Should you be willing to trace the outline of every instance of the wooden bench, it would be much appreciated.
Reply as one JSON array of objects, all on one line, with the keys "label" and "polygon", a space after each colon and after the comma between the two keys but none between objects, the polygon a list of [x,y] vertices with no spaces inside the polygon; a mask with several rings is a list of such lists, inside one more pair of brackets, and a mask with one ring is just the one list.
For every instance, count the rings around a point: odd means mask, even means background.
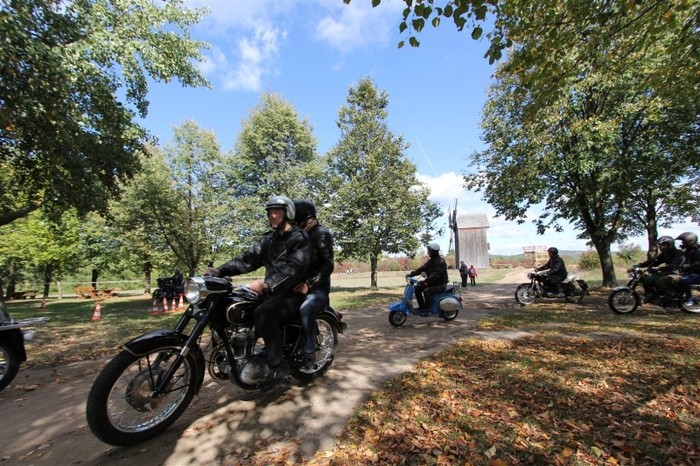
[{"label": "wooden bench", "polygon": [[12,297],[12,299],[26,299],[27,297],[27,292],[23,292],[13,292]]},{"label": "wooden bench", "polygon": [[92,287],[88,286],[83,286],[81,287],[76,287],[75,290],[78,297],[78,298],[89,299],[94,299],[99,298],[98,294]]}]

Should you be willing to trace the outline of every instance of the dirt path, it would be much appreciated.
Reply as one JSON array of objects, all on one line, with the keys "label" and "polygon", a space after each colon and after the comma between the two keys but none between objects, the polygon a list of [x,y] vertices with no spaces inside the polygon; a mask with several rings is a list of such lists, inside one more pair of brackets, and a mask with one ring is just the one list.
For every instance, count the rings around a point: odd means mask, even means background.
[{"label": "dirt path", "polygon": [[0,394],[0,409],[3,429],[0,438],[0,465],[50,465],[61,464],[106,465],[136,464],[151,465],[231,465],[239,461],[250,464],[254,456],[263,460],[275,455],[312,457],[315,452],[331,449],[356,406],[385,381],[411,368],[414,362],[469,335],[477,320],[487,315],[512,312],[519,308],[513,298],[514,283],[523,281],[524,270],[515,270],[495,285],[481,285],[463,290],[464,309],[455,321],[447,322],[441,319],[412,317],[400,328],[390,326],[385,308],[371,308],[347,312],[344,317],[350,328],[350,335],[340,337],[339,353],[331,369],[324,377],[305,386],[290,378],[267,393],[244,391],[229,383],[214,381],[206,375],[204,387],[185,413],[170,429],[155,439],[130,448],[115,448],[98,441],[87,428],[84,413],[86,395],[94,378],[107,360],[88,361],[49,369],[23,369],[14,383]]}]

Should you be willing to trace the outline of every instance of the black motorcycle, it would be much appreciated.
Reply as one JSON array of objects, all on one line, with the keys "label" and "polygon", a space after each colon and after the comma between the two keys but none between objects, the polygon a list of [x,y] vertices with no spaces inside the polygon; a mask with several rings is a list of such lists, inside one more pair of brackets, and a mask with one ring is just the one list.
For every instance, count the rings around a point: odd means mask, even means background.
[{"label": "black motorcycle", "polygon": [[17,375],[21,364],[27,360],[27,355],[25,347],[25,342],[31,341],[35,335],[35,331],[31,327],[35,325],[45,324],[49,317],[44,317],[16,320],[13,319],[6,310],[4,302],[0,299],[0,391],[7,387]]},{"label": "black motorcycle", "polygon": [[[227,380],[244,389],[266,389],[269,369],[266,359],[264,343],[254,329],[253,312],[262,301],[261,296],[244,286],[235,286],[225,279],[208,276],[188,278],[185,288],[185,297],[190,304],[172,330],[163,329],[150,332],[125,343],[121,352],[110,361],[97,377],[92,386],[87,399],[86,414],[89,427],[100,440],[116,446],[128,446],[147,440],[161,433],[180,417],[202,385],[205,371],[214,379]],[[324,374],[329,368],[335,356],[339,333],[347,333],[347,324],[342,321],[342,315],[328,306],[315,317],[318,325],[316,360],[313,370],[303,369],[305,337],[300,321],[288,323],[283,327],[283,356],[292,377],[302,382],[308,382]]]},{"label": "black motorcycle", "polygon": [[184,285],[182,278],[178,278],[177,275],[172,277],[161,277],[157,278],[157,282],[158,288],[153,291],[152,296],[153,300],[159,303],[164,299],[170,301],[177,298],[182,294],[184,294]]},{"label": "black motorcycle", "polygon": [[629,270],[629,280],[626,286],[617,287],[613,289],[608,298],[608,304],[611,310],[618,314],[629,314],[633,312],[642,304],[649,304],[658,306],[662,306],[668,302],[672,302],[674,306],[686,313],[696,314],[700,314],[700,285],[691,285],[692,297],[692,306],[687,302],[679,289],[671,296],[658,295],[648,296],[642,291],[641,293],[637,288],[643,280],[646,275],[657,271],[657,269],[634,266]]},{"label": "black motorcycle", "polygon": [[586,294],[590,294],[588,284],[582,279],[578,279],[576,275],[571,274],[565,280],[561,282],[562,295],[558,295],[552,290],[546,289],[544,282],[546,278],[545,271],[528,272],[528,278],[531,282],[521,284],[516,288],[515,295],[516,301],[523,306],[531,304],[543,299],[548,300],[564,298],[567,302],[574,303],[580,303]]}]

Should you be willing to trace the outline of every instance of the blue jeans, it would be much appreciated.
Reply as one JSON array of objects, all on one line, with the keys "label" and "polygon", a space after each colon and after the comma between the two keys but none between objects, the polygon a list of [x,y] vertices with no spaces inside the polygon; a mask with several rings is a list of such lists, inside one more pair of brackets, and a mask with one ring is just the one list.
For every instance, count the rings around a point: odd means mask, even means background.
[{"label": "blue jeans", "polygon": [[305,351],[307,354],[316,352],[316,343],[317,325],[315,317],[319,312],[329,305],[329,293],[325,290],[321,289],[317,289],[309,292],[306,297],[299,310],[303,329],[306,336],[306,342]]},{"label": "blue jeans", "polygon": [[692,273],[683,276],[680,283],[681,289],[683,293],[685,300],[691,300],[691,285],[700,283],[700,273]]}]

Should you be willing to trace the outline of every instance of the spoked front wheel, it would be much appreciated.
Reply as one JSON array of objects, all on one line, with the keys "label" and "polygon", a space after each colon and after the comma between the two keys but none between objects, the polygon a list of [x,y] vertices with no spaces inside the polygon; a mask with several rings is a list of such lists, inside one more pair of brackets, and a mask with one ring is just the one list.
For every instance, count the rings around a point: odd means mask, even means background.
[{"label": "spoked front wheel", "polygon": [[635,311],[638,307],[640,303],[640,296],[632,290],[625,288],[612,291],[608,298],[608,305],[612,311],[618,314],[629,314]]},{"label": "spoked front wheel", "polygon": [[518,303],[524,306],[534,303],[536,301],[537,297],[535,293],[531,288],[531,284],[520,284],[516,289],[515,294],[515,298]]},{"label": "spoked front wheel", "polygon": [[18,372],[20,364],[19,359],[14,346],[8,341],[0,338],[0,390],[3,390],[14,379]]},{"label": "spoked front wheel", "polygon": [[95,436],[106,443],[117,446],[126,446],[136,444],[152,438],[161,433],[180,417],[191,401],[195,393],[198,377],[196,373],[198,365],[193,351],[189,352],[167,386],[164,394],[154,397],[153,392],[181,349],[180,347],[160,347],[154,348],[141,356],[135,356],[126,351],[122,351],[109,362],[98,376],[92,386],[87,399],[86,414],[88,424]]}]

